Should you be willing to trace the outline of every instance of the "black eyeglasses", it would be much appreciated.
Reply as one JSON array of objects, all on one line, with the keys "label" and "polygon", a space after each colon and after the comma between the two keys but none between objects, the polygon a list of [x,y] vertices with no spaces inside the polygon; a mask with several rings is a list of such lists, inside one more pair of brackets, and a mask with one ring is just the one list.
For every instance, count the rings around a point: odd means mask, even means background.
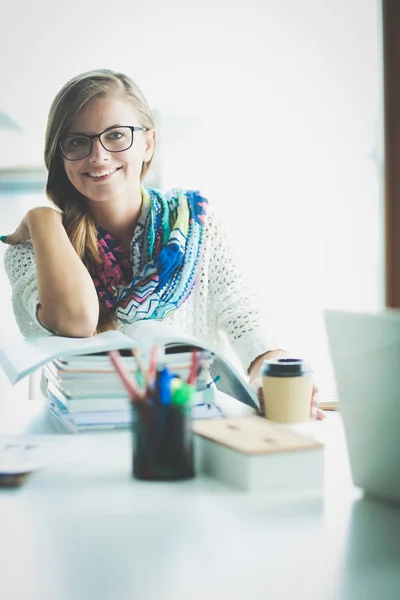
[{"label": "black eyeglasses", "polygon": [[66,159],[71,161],[83,159],[91,154],[94,139],[98,139],[105,150],[109,152],[121,152],[127,150],[132,146],[134,137],[134,131],[147,131],[149,128],[134,126],[121,126],[117,127],[110,127],[100,133],[92,135],[72,134],[60,140],[59,144],[62,154]]}]

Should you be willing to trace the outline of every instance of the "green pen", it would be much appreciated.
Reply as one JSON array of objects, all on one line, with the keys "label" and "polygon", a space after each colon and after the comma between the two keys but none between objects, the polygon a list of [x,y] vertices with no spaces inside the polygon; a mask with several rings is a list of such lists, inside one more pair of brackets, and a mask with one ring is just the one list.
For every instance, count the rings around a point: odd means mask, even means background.
[{"label": "green pen", "polygon": [[191,385],[176,378],[178,381],[173,380],[172,400],[172,404],[184,410],[190,410],[195,390],[194,386]]}]

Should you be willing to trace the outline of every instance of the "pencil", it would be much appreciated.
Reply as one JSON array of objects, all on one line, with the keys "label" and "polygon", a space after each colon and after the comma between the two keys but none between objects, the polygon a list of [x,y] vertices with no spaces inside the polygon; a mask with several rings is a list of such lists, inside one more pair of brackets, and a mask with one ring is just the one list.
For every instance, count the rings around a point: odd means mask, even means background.
[{"label": "pencil", "polygon": [[133,349],[131,352],[136,361],[137,365],[145,383],[147,390],[148,393],[152,392],[151,391],[152,386],[153,382],[151,379],[149,371],[146,371],[140,358],[139,355],[138,349]]},{"label": "pencil", "polygon": [[125,366],[120,359],[120,353],[117,351],[110,351],[108,354],[113,365],[122,382],[129,394],[131,401],[135,403],[145,401],[146,396],[137,386],[134,380],[130,375],[128,371]]},{"label": "pencil", "polygon": [[148,376],[151,388],[153,386],[156,374],[157,362],[158,355],[159,351],[159,347],[158,345],[154,345],[151,350],[150,359],[150,363],[149,365]]},{"label": "pencil", "polygon": [[195,385],[197,377],[198,366],[198,362],[199,363],[197,350],[193,350],[192,355],[191,365],[188,379],[188,383],[191,385]]}]

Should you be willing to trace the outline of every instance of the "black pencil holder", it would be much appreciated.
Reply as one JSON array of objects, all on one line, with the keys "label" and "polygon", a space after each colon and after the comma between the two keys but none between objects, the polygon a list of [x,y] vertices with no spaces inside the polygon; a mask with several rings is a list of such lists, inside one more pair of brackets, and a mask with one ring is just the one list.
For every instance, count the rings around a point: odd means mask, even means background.
[{"label": "black pencil holder", "polygon": [[142,404],[133,409],[133,476],[138,479],[163,481],[172,480],[180,480],[194,477],[193,454],[193,440],[191,426],[191,411],[184,407],[173,405],[156,405]]}]

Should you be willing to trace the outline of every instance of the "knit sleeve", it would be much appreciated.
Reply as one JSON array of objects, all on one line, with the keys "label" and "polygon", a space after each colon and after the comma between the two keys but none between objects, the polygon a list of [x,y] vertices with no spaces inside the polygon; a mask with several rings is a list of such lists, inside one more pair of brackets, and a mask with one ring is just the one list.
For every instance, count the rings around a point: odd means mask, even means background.
[{"label": "knit sleeve", "polygon": [[209,281],[209,292],[210,308],[216,320],[216,324],[226,335],[233,350],[240,360],[246,372],[254,359],[266,352],[277,348],[270,318],[261,300],[246,280],[244,273],[237,255],[233,249],[221,220],[217,214],[213,213],[209,215],[207,229],[208,242],[210,246]]},{"label": "knit sleeve", "polygon": [[37,317],[37,309],[39,302],[37,277],[35,255],[33,246],[30,240],[17,245],[10,246],[5,250],[4,261],[5,269],[11,285],[12,293],[12,304],[15,318],[21,333],[25,338],[34,335],[39,335],[50,334],[49,330],[42,326]]}]

